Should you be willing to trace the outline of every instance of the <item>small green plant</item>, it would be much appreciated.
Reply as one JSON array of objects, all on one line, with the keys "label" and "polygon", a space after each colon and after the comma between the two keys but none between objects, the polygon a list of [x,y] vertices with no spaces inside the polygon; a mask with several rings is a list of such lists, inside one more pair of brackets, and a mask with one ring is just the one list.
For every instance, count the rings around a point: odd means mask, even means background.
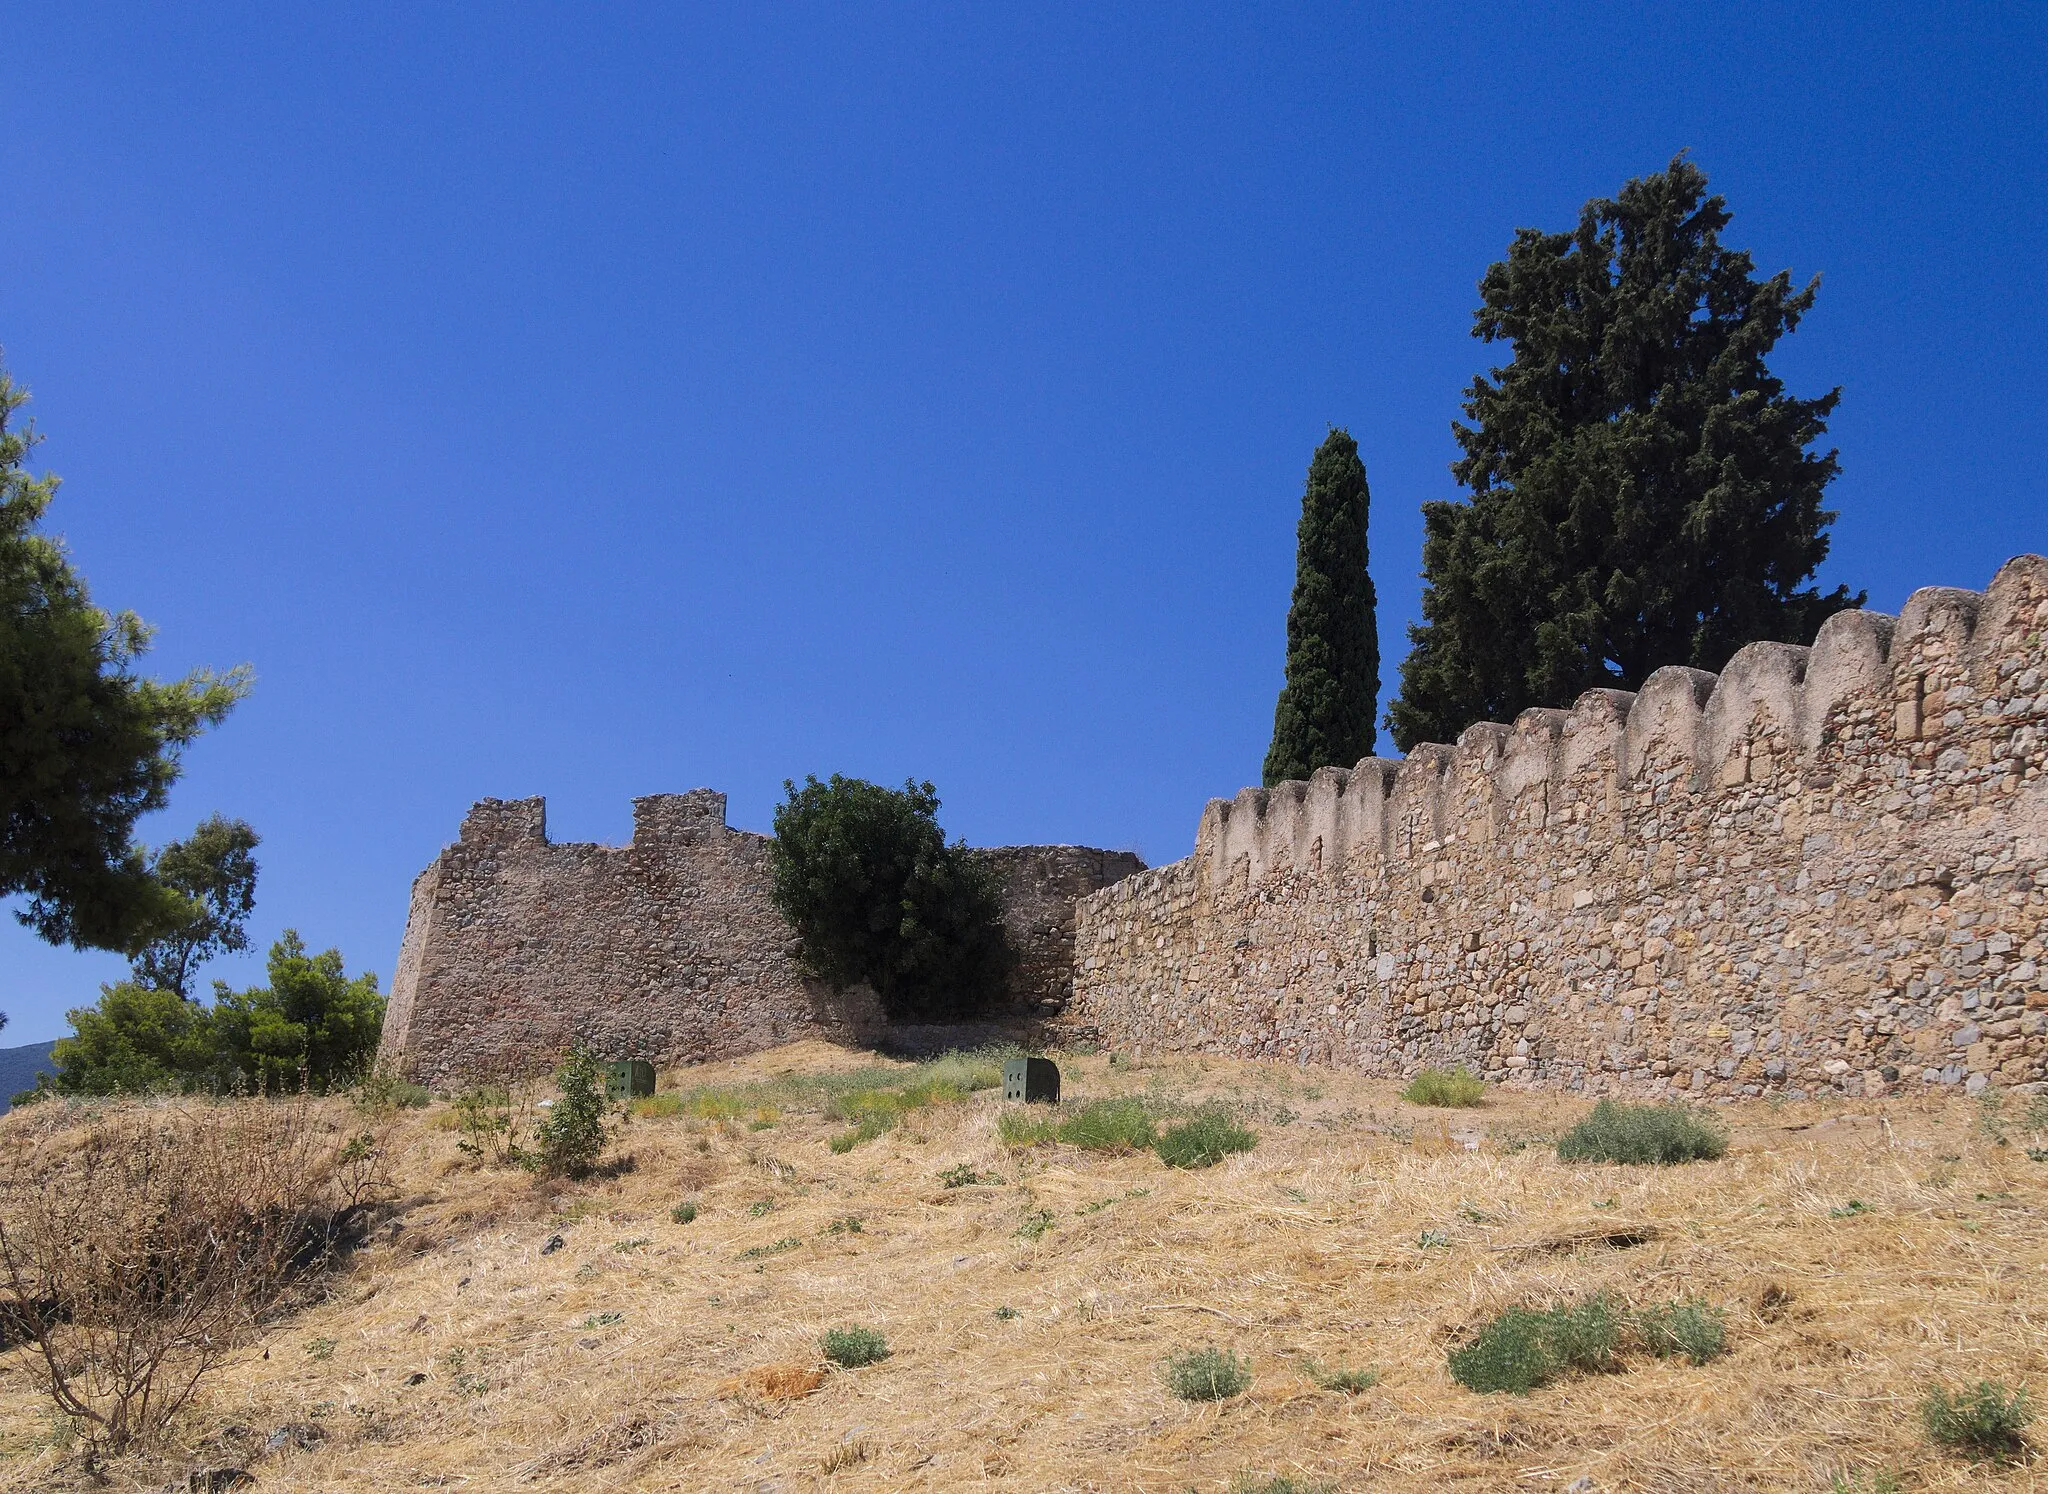
[{"label": "small green plant", "polygon": [[1452,1244],[1448,1232],[1437,1229],[1423,1229],[1418,1236],[1418,1249],[1447,1248]]},{"label": "small green plant", "polygon": [[1674,1301],[1640,1310],[1635,1316],[1636,1334],[1646,1348],[1660,1357],[1683,1356],[1695,1365],[1704,1365],[1724,1352],[1726,1338],[1725,1313],[1700,1301]]},{"label": "small green plant", "polygon": [[561,1095],[538,1128],[535,1169],[553,1176],[586,1177],[594,1167],[607,1140],[604,1116],[606,1101],[602,1071],[594,1052],[580,1043],[572,1050],[556,1078]]},{"label": "small green plant", "polygon": [[306,1352],[311,1359],[318,1361],[331,1361],[338,1342],[333,1338],[319,1337],[308,1341],[305,1346]]},{"label": "small green plant", "polygon": [[698,1205],[693,1201],[684,1201],[674,1206],[670,1212],[671,1221],[681,1226],[694,1222],[698,1213]]},{"label": "small green plant", "polygon": [[524,1092],[516,1093],[510,1085],[486,1083],[467,1087],[455,1096],[452,1106],[459,1132],[458,1150],[480,1162],[490,1162],[497,1165],[517,1165],[527,1157],[523,1139],[525,1116]]},{"label": "small green plant", "polygon": [[758,1260],[798,1248],[803,1242],[797,1237],[792,1236],[779,1239],[771,1244],[753,1247],[741,1251],[734,1259],[742,1261]]},{"label": "small green plant", "polygon": [[951,1190],[965,1187],[999,1185],[1005,1180],[999,1175],[978,1173],[970,1164],[962,1163],[948,1168],[940,1173],[939,1178],[945,1188]]},{"label": "small green plant", "polygon": [[763,1198],[749,1205],[747,1211],[749,1218],[760,1218],[773,1211],[776,1206],[775,1200],[771,1198]]},{"label": "small green plant", "polygon": [[1719,1158],[1726,1152],[1727,1134],[1714,1120],[1687,1106],[1677,1104],[1633,1105],[1602,1098],[1592,1112],[1557,1141],[1557,1155],[1561,1160],[1666,1165]]},{"label": "small green plant", "polygon": [[1324,1367],[1311,1359],[1304,1359],[1303,1368],[1309,1379],[1321,1389],[1348,1394],[1358,1394],[1377,1385],[1380,1377],[1377,1371],[1370,1369],[1348,1369],[1341,1367]]},{"label": "small green plant", "polygon": [[1485,1326],[1470,1345],[1449,1352],[1448,1366],[1453,1378],[1470,1389],[1483,1393],[1504,1392],[1526,1394],[1568,1370],[1597,1371],[1611,1368],[1620,1330],[1620,1315],[1612,1301],[1603,1295],[1546,1310],[1510,1309]]},{"label": "small green plant", "polygon": [[1830,1479],[1829,1494],[1901,1494],[1902,1486],[1899,1475],[1890,1470],[1881,1469],[1873,1472],[1853,1471],[1838,1472]]},{"label": "small green plant", "polygon": [[996,1307],[993,1314],[998,1320],[1007,1321],[1015,1320],[1021,1316],[1020,1311],[1006,1304]]},{"label": "small green plant", "polygon": [[1190,1401],[1218,1401],[1235,1397],[1248,1389],[1251,1382],[1250,1362],[1231,1351],[1205,1347],[1197,1350],[1174,1354],[1165,1362],[1163,1374],[1168,1388],[1178,1398]]},{"label": "small green plant", "polygon": [[588,1315],[581,1325],[582,1329],[589,1330],[615,1325],[623,1321],[624,1314],[619,1311],[607,1311]]},{"label": "small green plant", "polygon": [[1937,1387],[1928,1394],[1921,1407],[1922,1419],[1931,1441],[1974,1458],[2005,1460],[2015,1457],[2025,1450],[2023,1432],[2034,1416],[2030,1399],[2025,1389],[2013,1390],[1996,1381],[1985,1381],[1953,1392]]},{"label": "small green plant", "polygon": [[1871,1212],[1870,1206],[1859,1199],[1852,1198],[1843,1205],[1829,1209],[1828,1217],[1835,1219],[1845,1219]]},{"label": "small green plant", "polygon": [[1028,1216],[1016,1232],[1016,1237],[1029,1241],[1035,1242],[1056,1227],[1054,1214],[1048,1210],[1040,1210]]},{"label": "small green plant", "polygon": [[1057,1139],[1058,1123],[1054,1118],[1019,1111],[1007,1111],[998,1116],[998,1138],[1008,1147],[1022,1147],[1053,1144]]},{"label": "small green plant", "polygon": [[1336,1494],[1338,1487],[1335,1483],[1323,1480],[1303,1480],[1290,1475],[1264,1475],[1246,1471],[1233,1476],[1229,1494]]},{"label": "small green plant", "polygon": [[843,1369],[854,1369],[879,1362],[892,1354],[883,1335],[874,1329],[858,1326],[830,1328],[821,1338],[821,1349],[826,1358]]},{"label": "small green plant", "polygon": [[1166,1165],[1177,1168],[1196,1169],[1211,1166],[1233,1153],[1247,1151],[1256,1145],[1256,1134],[1234,1122],[1221,1110],[1207,1109],[1160,1135],[1155,1144],[1157,1154]]},{"label": "small green plant", "polygon": [[430,1102],[431,1094],[425,1087],[402,1079],[395,1062],[381,1057],[365,1069],[355,1084],[351,1098],[358,1109],[373,1115],[387,1115],[402,1109],[422,1108]]},{"label": "small green plant", "polygon": [[1157,1140],[1157,1130],[1149,1110],[1141,1099],[1128,1096],[1089,1102],[1058,1125],[1057,1139],[1064,1144],[1106,1152],[1133,1152],[1152,1148]]},{"label": "small green plant", "polygon": [[1427,1068],[1418,1073],[1402,1091],[1401,1098],[1410,1103],[1431,1107],[1468,1108],[1479,1106],[1483,1101],[1486,1083],[1467,1067],[1461,1065],[1453,1069]]},{"label": "small green plant", "polygon": [[652,1243],[651,1237],[633,1237],[614,1242],[610,1248],[617,1253],[631,1253],[639,1250]]},{"label": "small green plant", "polygon": [[864,1222],[860,1216],[850,1215],[833,1220],[827,1229],[827,1233],[832,1235],[859,1234],[864,1231]]}]

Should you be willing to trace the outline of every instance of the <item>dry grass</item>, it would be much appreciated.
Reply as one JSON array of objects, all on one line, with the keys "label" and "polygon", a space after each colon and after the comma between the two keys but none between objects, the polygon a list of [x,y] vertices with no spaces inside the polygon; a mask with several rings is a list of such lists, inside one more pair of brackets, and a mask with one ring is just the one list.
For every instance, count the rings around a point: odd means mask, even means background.
[{"label": "dry grass", "polygon": [[[116,1488],[159,1486],[247,1430],[299,1424],[319,1431],[250,1464],[266,1490],[864,1489],[1222,1490],[1244,1471],[1351,1490],[1564,1490],[1585,1475],[1602,1491],[1827,1490],[1835,1474],[1897,1472],[1906,1488],[2035,1488],[2038,1466],[1976,1465],[1930,1447],[1919,1410],[1933,1384],[2048,1387],[2048,1163],[2029,1161],[2026,1136],[1998,1146],[1964,1100],[1727,1107],[1728,1156],[1673,1169],[1565,1164],[1543,1139],[1584,1113],[1585,1104],[1496,1089],[1484,1111],[1419,1122],[1387,1082],[1210,1059],[1120,1067],[1066,1058],[1066,1092],[1083,1099],[1128,1092],[1179,1105],[1223,1099],[1259,1133],[1258,1147],[1199,1172],[1165,1168],[1154,1155],[1002,1146],[994,1093],[923,1107],[849,1154],[828,1150],[844,1120],[783,1109],[774,1124],[686,1116],[634,1120],[623,1139],[632,1169],[580,1185],[547,1184],[463,1159],[438,1106],[393,1121],[392,1164],[407,1205],[340,1278],[332,1298],[295,1315],[222,1370],[180,1425],[184,1457],[116,1471]],[[1445,1353],[1503,1310],[1604,1293],[1631,1305],[1694,1299],[1727,1309],[1727,1353],[1705,1365],[1625,1351],[1622,1373],[1571,1376],[1526,1398],[1471,1394],[1448,1377]],[[63,1488],[77,1475],[57,1449],[16,1354],[0,1355],[0,1488]],[[1211,1344],[1249,1358],[1251,1390],[1224,1402],[1177,1401],[1159,1372],[1170,1355]],[[873,1064],[874,1058],[809,1044],[677,1077],[700,1086]],[[855,1372],[827,1368],[818,1336],[848,1322],[885,1332],[892,1356]],[[1380,1375],[1356,1394],[1318,1386],[1315,1365]],[[1002,1184],[946,1187],[940,1174],[961,1164]],[[0,1121],[0,1148],[37,1120],[33,1110]],[[700,1209],[688,1226],[669,1219],[685,1197]],[[1048,1213],[1052,1225],[1032,1240],[1019,1227]]]}]

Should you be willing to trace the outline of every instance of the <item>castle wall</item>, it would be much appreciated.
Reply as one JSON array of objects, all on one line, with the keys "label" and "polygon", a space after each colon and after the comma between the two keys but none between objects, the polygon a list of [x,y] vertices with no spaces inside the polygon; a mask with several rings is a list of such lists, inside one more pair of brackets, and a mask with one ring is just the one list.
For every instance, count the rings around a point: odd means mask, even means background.
[{"label": "castle wall", "polygon": [[1810,648],[1763,642],[1740,650],[1721,675],[1665,667],[1636,692],[1592,691],[1565,710],[1528,710],[1511,726],[1483,722],[1444,745],[1210,803],[1191,858],[1127,878],[1079,903],[1071,1025],[1120,1046],[1292,1058],[1399,1076],[1427,1065],[1467,1064],[1493,1079],[1598,1092],[1621,1088],[1706,1095],[1883,1091],[1897,1084],[2020,1084],[2048,1079],[2048,560],[2024,555],[2003,567],[1986,592],[1921,590],[1896,619],[1861,611],[1830,617]]},{"label": "castle wall", "polygon": [[[460,838],[417,878],[383,1031],[382,1051],[415,1077],[434,1084],[468,1073],[519,1072],[545,1066],[577,1040],[588,1042],[606,1057],[643,1057],[670,1064],[741,1055],[807,1036],[863,1041],[881,1035],[883,1016],[866,987],[836,993],[797,969],[795,938],[771,902],[770,838],[726,826],[724,794],[703,790],[635,799],[633,840],[624,847],[549,842],[543,800],[481,800],[463,821]],[[1072,907],[1077,896],[1142,865],[1133,857],[1081,847],[1009,847],[979,852],[998,867],[1007,934],[1019,957],[1008,995],[1012,1011],[1042,1016],[1064,1008],[1071,986]]]}]

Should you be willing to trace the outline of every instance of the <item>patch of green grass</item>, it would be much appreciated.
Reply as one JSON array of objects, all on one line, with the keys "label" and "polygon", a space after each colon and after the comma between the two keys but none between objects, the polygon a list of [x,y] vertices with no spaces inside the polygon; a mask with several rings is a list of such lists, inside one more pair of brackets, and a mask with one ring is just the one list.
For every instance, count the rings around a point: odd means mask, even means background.
[{"label": "patch of green grass", "polygon": [[1447,1231],[1436,1229],[1425,1229],[1420,1232],[1417,1243],[1419,1249],[1448,1248],[1452,1242]]},{"label": "patch of green grass", "polygon": [[826,1232],[832,1235],[857,1234],[864,1232],[864,1222],[861,1216],[849,1215],[833,1220]]},{"label": "patch of green grass", "polygon": [[1163,1375],[1168,1388],[1178,1398],[1190,1401],[1217,1401],[1234,1397],[1248,1389],[1252,1379],[1249,1360],[1241,1358],[1231,1351],[1205,1348],[1171,1355],[1163,1366]]},{"label": "patch of green grass", "polygon": [[1056,1227],[1054,1214],[1048,1210],[1040,1210],[1028,1216],[1016,1232],[1016,1237],[1035,1242]]},{"label": "patch of green grass", "polygon": [[771,1198],[764,1198],[756,1201],[748,1206],[747,1213],[750,1218],[760,1218],[773,1211],[776,1206],[775,1200]]},{"label": "patch of green grass", "polygon": [[1349,1394],[1357,1394],[1377,1386],[1380,1377],[1377,1371],[1364,1368],[1323,1367],[1311,1359],[1304,1359],[1303,1366],[1305,1374],[1321,1389]]},{"label": "patch of green grass", "polygon": [[1292,1475],[1267,1475],[1248,1472],[1237,1473],[1230,1486],[1230,1494],[1336,1494],[1339,1485],[1329,1481],[1300,1479]]},{"label": "patch of green grass", "polygon": [[1252,1149],[1258,1140],[1253,1132],[1237,1124],[1223,1110],[1211,1108],[1202,1111],[1186,1121],[1171,1127],[1156,1139],[1155,1148],[1161,1160],[1168,1166],[1187,1169],[1205,1168],[1223,1160],[1227,1155]]},{"label": "patch of green grass", "polygon": [[970,1164],[963,1163],[947,1168],[938,1175],[945,1188],[949,1190],[973,1186],[1000,1186],[1005,1180],[999,1175],[978,1173]]},{"label": "patch of green grass", "polygon": [[1569,1370],[1596,1371],[1611,1368],[1621,1326],[1621,1315],[1611,1300],[1603,1295],[1545,1310],[1512,1308],[1486,1325],[1469,1345],[1449,1352],[1448,1367],[1453,1378],[1473,1391],[1526,1394]]},{"label": "patch of green grass", "polygon": [[890,1356],[891,1352],[882,1333],[870,1328],[859,1326],[843,1326],[828,1330],[820,1340],[821,1350],[826,1358],[843,1369],[853,1369],[877,1363]]},{"label": "patch of green grass", "polygon": [[1936,1444],[1978,1459],[2013,1459],[2025,1451],[2024,1431],[2034,1417],[2030,1398],[2024,1389],[2012,1390],[1999,1381],[1983,1381],[1954,1392],[1935,1387],[1922,1403],[1921,1414],[1929,1438]]},{"label": "patch of green grass", "polygon": [[1056,1116],[1034,1114],[1028,1111],[1003,1111],[998,1118],[998,1137],[1006,1146],[1021,1147],[1053,1144],[1058,1138],[1058,1121]]},{"label": "patch of green grass", "polygon": [[834,1073],[789,1075],[739,1086],[701,1086],[687,1090],[665,1092],[634,1102],[633,1113],[649,1119],[682,1118],[765,1129],[778,1123],[785,1113],[819,1114],[848,1123],[848,1129],[832,1139],[833,1150],[843,1153],[892,1129],[907,1112],[1000,1086],[1002,1061],[1021,1054],[1021,1050],[1000,1046],[967,1053],[952,1052],[918,1065],[876,1065]]},{"label": "patch of green grass", "polygon": [[623,1321],[624,1314],[619,1311],[607,1311],[588,1315],[581,1325],[581,1329],[588,1330],[615,1325]]},{"label": "patch of green grass", "polygon": [[1453,1069],[1427,1068],[1418,1073],[1402,1091],[1400,1098],[1414,1104],[1436,1107],[1469,1108],[1482,1104],[1486,1087],[1484,1081],[1463,1064]]},{"label": "patch of green grass", "polygon": [[1828,1217],[1834,1219],[1844,1219],[1871,1212],[1870,1206],[1859,1199],[1851,1198],[1844,1205],[1829,1209]]},{"label": "patch of green grass", "polygon": [[1704,1365],[1724,1352],[1726,1337],[1725,1313],[1703,1302],[1683,1300],[1642,1309],[1635,1314],[1636,1334],[1646,1348],[1660,1357],[1683,1356],[1695,1365]]},{"label": "patch of green grass", "polygon": [[611,1249],[617,1253],[631,1253],[643,1248],[653,1242],[649,1237],[634,1237],[617,1241],[612,1244]]},{"label": "patch of green grass", "polygon": [[739,1261],[758,1260],[798,1248],[803,1243],[799,1238],[791,1236],[782,1238],[768,1245],[752,1247],[744,1250],[734,1258]]},{"label": "patch of green grass", "polygon": [[1159,1137],[1149,1107],[1138,1097],[1126,1096],[1088,1102],[1060,1123],[1056,1132],[1059,1142],[1086,1149],[1109,1152],[1130,1152],[1150,1149]]},{"label": "patch of green grass", "polygon": [[693,1201],[684,1201],[674,1206],[670,1212],[671,1221],[679,1225],[694,1222],[698,1212],[698,1205]]},{"label": "patch of green grass", "polygon": [[337,1341],[331,1338],[318,1337],[308,1341],[304,1347],[309,1357],[317,1361],[331,1360],[337,1346]]},{"label": "patch of green grass", "polygon": [[1902,1484],[1898,1474],[1890,1470],[1878,1470],[1866,1474],[1862,1471],[1837,1472],[1831,1479],[1828,1494],[1901,1494]]},{"label": "patch of green grass", "polygon": [[1727,1132],[1714,1120],[1691,1107],[1675,1104],[1635,1105],[1602,1098],[1591,1113],[1558,1140],[1556,1151],[1560,1160],[1666,1165],[1719,1158],[1727,1151]]}]

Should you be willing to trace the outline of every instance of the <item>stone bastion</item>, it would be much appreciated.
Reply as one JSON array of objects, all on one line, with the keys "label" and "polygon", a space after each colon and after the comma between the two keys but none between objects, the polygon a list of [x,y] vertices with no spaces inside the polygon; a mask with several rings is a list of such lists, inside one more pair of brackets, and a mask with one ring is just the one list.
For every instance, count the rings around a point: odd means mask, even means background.
[{"label": "stone bastion", "polygon": [[[550,1062],[576,1040],[588,1041],[607,1057],[644,1057],[668,1064],[736,1056],[812,1035],[868,1041],[883,1034],[881,1011],[866,987],[835,992],[798,969],[793,935],[771,902],[770,837],[728,828],[724,794],[701,790],[635,799],[633,840],[626,847],[552,843],[547,839],[544,799],[478,801],[464,820],[459,837],[417,878],[382,1034],[381,1053],[410,1076],[435,1084],[463,1075],[525,1072]],[[979,851],[997,871],[1006,933],[1017,960],[1006,996],[1009,1015],[1048,1018],[1065,1006],[1071,988],[1073,907],[1080,896],[1144,868],[1133,854],[1069,846],[1022,846]]]},{"label": "stone bastion", "polygon": [[1622,1089],[1703,1096],[1885,1092],[1895,1086],[2040,1084],[2048,1075],[2048,950],[2048,561],[2029,554],[2006,563],[1983,593],[1940,587],[1915,592],[1897,618],[1859,610],[1831,616],[1809,647],[1757,642],[1738,651],[1721,674],[1663,667],[1635,693],[1596,689],[1565,710],[1527,710],[1511,725],[1475,724],[1457,740],[1209,803],[1190,858],[1131,876],[1080,901],[1069,1032],[1130,1049],[1188,1050],[1333,1064],[1391,1076],[1464,1063],[1491,1079],[1594,1092]]}]

